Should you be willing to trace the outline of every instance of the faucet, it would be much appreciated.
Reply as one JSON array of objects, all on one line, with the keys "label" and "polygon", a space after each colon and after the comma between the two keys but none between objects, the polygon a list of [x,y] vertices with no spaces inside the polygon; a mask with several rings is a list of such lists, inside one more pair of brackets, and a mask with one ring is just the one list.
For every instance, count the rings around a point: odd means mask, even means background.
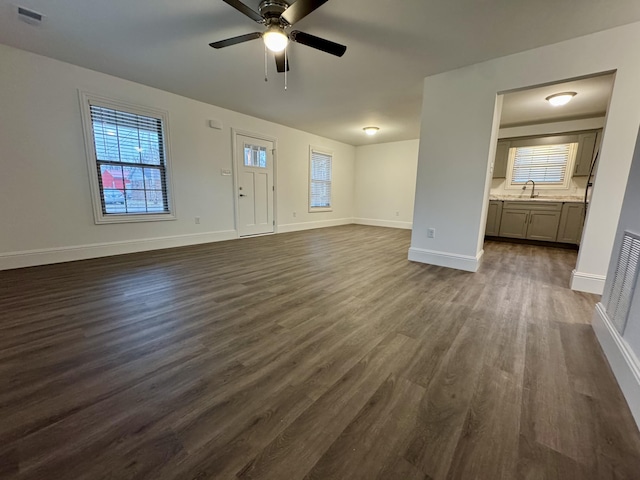
[{"label": "faucet", "polygon": [[534,181],[530,179],[523,185],[522,189],[525,190],[528,183],[531,182],[533,186],[532,187],[530,198],[534,198],[538,196],[538,195],[535,194],[535,181]]}]

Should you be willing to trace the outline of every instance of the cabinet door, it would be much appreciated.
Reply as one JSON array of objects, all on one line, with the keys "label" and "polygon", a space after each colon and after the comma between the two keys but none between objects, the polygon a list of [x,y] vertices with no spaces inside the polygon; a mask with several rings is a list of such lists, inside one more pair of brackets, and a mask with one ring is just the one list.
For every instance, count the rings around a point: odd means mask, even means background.
[{"label": "cabinet door", "polygon": [[582,230],[584,221],[584,204],[576,203],[565,203],[563,206],[558,233],[557,241],[563,243],[579,244],[581,239]]},{"label": "cabinet door", "polygon": [[529,221],[526,238],[528,239],[546,241],[556,241],[561,212],[555,211],[530,211]]},{"label": "cabinet door", "polygon": [[590,132],[579,135],[579,142],[574,171],[574,176],[588,176],[589,174],[598,136],[598,132]]},{"label": "cabinet door", "polygon": [[496,155],[494,163],[493,178],[506,178],[508,160],[510,144],[510,141],[497,141]]},{"label": "cabinet door", "polygon": [[502,217],[499,231],[499,235],[503,237],[518,238],[526,238],[527,228],[530,212],[527,210],[520,210],[503,208]]},{"label": "cabinet door", "polygon": [[501,220],[502,210],[502,201],[489,201],[489,207],[487,217],[487,221],[486,226],[485,235],[490,236],[498,236],[499,234]]}]

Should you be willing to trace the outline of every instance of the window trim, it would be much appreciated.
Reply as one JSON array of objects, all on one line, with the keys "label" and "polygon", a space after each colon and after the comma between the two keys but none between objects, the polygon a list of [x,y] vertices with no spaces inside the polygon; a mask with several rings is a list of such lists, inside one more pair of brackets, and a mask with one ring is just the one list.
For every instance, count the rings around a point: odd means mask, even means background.
[{"label": "window trim", "polygon": [[[174,189],[172,180],[171,157],[171,152],[169,136],[169,115],[167,111],[155,108],[147,107],[78,90],[79,94],[80,104],[90,188],[95,224],[107,224],[177,220],[173,193]],[[133,214],[129,213],[109,214],[103,213],[100,186],[97,170],[98,163],[93,135],[90,106],[92,104],[134,114],[143,115],[161,119],[163,127],[163,132],[165,171],[166,197],[169,212],[165,213],[157,213]]]},{"label": "window trim", "polygon": [[511,146],[509,150],[507,172],[504,186],[505,190],[522,190],[523,183],[512,184],[514,166],[516,153],[516,149],[522,147],[532,147],[568,143],[572,144],[567,161],[565,177],[563,183],[544,183],[536,182],[535,187],[538,190],[566,190],[570,189],[574,171],[578,148],[577,139],[573,141],[539,142],[535,142],[531,144],[519,143],[515,146]]},{"label": "window trim", "polygon": [[[309,160],[308,164],[309,168],[308,177],[308,213],[325,212],[333,212],[333,163],[334,155],[332,151],[322,148],[309,145]],[[313,152],[325,155],[330,156],[331,172],[331,181],[330,179],[331,192],[329,198],[329,207],[312,207],[311,203],[312,201],[312,170]]]}]

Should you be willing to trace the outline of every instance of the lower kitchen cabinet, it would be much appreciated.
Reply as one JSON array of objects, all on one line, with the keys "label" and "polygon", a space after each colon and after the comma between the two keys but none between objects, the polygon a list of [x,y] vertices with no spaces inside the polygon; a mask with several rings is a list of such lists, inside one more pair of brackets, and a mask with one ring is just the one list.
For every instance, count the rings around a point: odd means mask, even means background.
[{"label": "lower kitchen cabinet", "polygon": [[554,242],[557,238],[558,228],[560,221],[562,207],[562,203],[552,202],[509,202],[503,202],[502,218],[500,223],[499,236],[503,237],[527,239]]},{"label": "lower kitchen cabinet", "polygon": [[502,237],[574,244],[580,243],[584,221],[584,204],[575,202],[519,201],[510,201],[490,200],[485,235]]},{"label": "lower kitchen cabinet", "polygon": [[556,241],[561,212],[531,211],[529,217],[529,223],[527,229],[527,234],[526,238],[534,240],[547,241]]},{"label": "lower kitchen cabinet", "polygon": [[525,210],[515,209],[503,209],[499,232],[499,236],[513,238],[526,238],[529,214],[529,212]]},{"label": "lower kitchen cabinet", "polygon": [[502,213],[502,201],[495,201],[493,200],[489,202],[489,207],[488,211],[485,235],[492,236],[498,236],[500,228]]},{"label": "lower kitchen cabinet", "polygon": [[560,223],[558,230],[557,241],[563,243],[580,244],[585,217],[585,208],[584,204],[578,203],[565,203],[562,209],[562,213]]}]

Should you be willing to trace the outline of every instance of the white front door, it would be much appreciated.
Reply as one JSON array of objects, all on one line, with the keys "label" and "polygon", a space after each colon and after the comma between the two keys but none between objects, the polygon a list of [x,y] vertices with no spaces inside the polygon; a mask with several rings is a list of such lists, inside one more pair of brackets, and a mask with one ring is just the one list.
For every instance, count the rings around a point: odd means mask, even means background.
[{"label": "white front door", "polygon": [[238,134],[236,138],[237,146],[236,152],[237,172],[237,182],[238,228],[240,236],[256,235],[274,232],[274,173],[273,156],[274,144],[270,141]]}]

